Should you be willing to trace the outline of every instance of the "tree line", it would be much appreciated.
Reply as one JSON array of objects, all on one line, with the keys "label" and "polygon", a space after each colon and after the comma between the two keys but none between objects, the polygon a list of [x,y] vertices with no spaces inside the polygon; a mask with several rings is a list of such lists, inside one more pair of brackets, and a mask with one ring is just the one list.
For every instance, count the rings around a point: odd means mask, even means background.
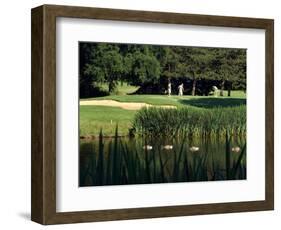
[{"label": "tree line", "polygon": [[131,85],[138,86],[141,90],[138,92],[146,92],[145,89],[150,87],[157,93],[162,93],[167,86],[168,82],[176,84],[180,82],[190,82],[190,94],[195,95],[199,85],[206,87],[202,82],[211,82],[221,89],[221,94],[227,88],[229,97],[232,89],[246,90],[246,49],[226,48],[192,47],[176,46],[145,45],[129,44],[94,43],[79,42],[79,73],[80,95],[87,97],[92,95],[95,90],[97,91],[99,83],[106,83],[108,86],[108,92],[112,94],[115,90],[118,82],[125,82]]}]

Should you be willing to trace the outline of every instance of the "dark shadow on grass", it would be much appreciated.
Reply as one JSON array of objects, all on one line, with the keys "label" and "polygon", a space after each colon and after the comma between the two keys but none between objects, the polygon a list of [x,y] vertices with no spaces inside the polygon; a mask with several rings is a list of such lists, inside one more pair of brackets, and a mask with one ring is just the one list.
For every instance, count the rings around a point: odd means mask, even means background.
[{"label": "dark shadow on grass", "polygon": [[202,108],[206,108],[225,107],[232,107],[237,106],[246,105],[246,99],[236,98],[197,98],[193,99],[183,99],[179,100],[180,103],[184,105],[188,105]]}]

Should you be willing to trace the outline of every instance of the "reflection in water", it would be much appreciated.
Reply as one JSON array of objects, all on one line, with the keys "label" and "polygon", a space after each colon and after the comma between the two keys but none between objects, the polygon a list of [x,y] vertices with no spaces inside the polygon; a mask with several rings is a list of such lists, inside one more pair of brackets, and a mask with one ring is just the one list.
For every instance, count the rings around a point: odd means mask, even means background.
[{"label": "reflection in water", "polygon": [[124,138],[101,138],[88,141],[80,140],[79,186],[86,186],[114,185],[135,184],[162,183],[201,181],[234,180],[239,180],[246,179],[246,149],[245,138],[184,138],[164,139]]}]

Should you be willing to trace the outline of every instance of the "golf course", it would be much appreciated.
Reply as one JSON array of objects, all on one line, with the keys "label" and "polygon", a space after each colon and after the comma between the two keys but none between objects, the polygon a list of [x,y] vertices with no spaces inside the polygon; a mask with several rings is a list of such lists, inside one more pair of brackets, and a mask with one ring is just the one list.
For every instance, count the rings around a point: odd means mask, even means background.
[{"label": "golf course", "polygon": [[[204,111],[212,110],[218,107],[222,110],[232,107],[243,107],[240,109],[246,109],[246,93],[242,91],[233,91],[231,97],[226,96],[222,97],[206,96],[181,96],[174,95],[170,96],[164,95],[129,95],[138,89],[135,87],[131,87],[118,85],[118,95],[113,95],[95,98],[80,99],[80,136],[84,138],[91,138],[98,137],[101,128],[105,136],[114,136],[116,125],[118,125],[119,133],[122,136],[129,136],[129,131],[132,127],[132,123],[135,115],[141,108],[148,108],[152,107],[159,108],[181,108],[200,109],[204,114]],[[224,92],[225,96],[228,92]]]},{"label": "golf course", "polygon": [[79,186],[96,186],[185,182],[229,180],[246,180],[246,138],[247,134],[246,109],[246,49],[190,47],[99,43],[82,42],[79,46],[79,136],[80,140],[79,159]]}]

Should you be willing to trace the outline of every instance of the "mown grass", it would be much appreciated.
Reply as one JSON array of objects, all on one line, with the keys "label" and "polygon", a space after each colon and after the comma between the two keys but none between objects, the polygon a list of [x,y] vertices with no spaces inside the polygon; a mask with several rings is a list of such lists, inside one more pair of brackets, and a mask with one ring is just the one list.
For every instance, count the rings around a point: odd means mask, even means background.
[{"label": "mown grass", "polygon": [[138,134],[152,136],[176,136],[188,134],[189,135],[197,136],[201,135],[208,136],[212,135],[221,136],[227,133],[234,135],[246,135],[246,106],[239,106],[237,107],[219,108],[209,109],[185,108],[169,109],[157,108],[153,107],[149,108],[143,108],[136,113],[133,123],[133,127]]},{"label": "mown grass", "polygon": [[165,153],[160,147],[154,144],[153,149],[149,151],[136,144],[129,144],[118,137],[118,132],[116,129],[115,137],[111,139],[109,145],[105,148],[102,131],[97,142],[97,147],[93,146],[93,142],[80,144],[80,165],[79,186],[86,186],[116,185],[133,184],[164,183],[178,182],[201,181],[231,180],[242,179],[246,179],[246,143],[240,153],[234,153],[230,151],[231,143],[231,139],[226,133],[225,138],[225,153],[221,155],[215,153],[210,150],[205,152],[192,152],[189,150],[190,142],[184,138],[176,144],[171,152]]},{"label": "mown grass", "polygon": [[131,110],[125,110],[117,107],[101,106],[80,106],[80,136],[88,136],[86,135],[94,136],[98,136],[101,129],[103,129],[104,135],[109,136],[113,136],[115,132],[116,124],[118,124],[119,128],[119,135],[128,135],[128,129],[132,126],[131,123],[136,112]]},{"label": "mown grass", "polygon": [[[172,105],[178,108],[188,108],[201,110],[205,112],[209,109],[214,109],[218,107],[222,110],[229,107],[239,107],[245,105],[246,103],[245,93],[241,91],[233,91],[231,97],[194,96],[196,97],[188,96],[182,96],[184,97],[173,96],[169,97],[166,95],[114,95],[96,98],[92,98],[92,100],[106,100],[110,99],[122,102],[141,102],[153,105]],[[91,135],[98,136],[101,128],[102,128],[105,135],[113,136],[116,124],[118,124],[120,135],[128,135],[129,131],[132,127],[132,122],[137,111],[127,110],[119,108],[107,106],[90,106],[80,106],[80,136]],[[128,88],[125,85],[121,90],[128,92]]]},{"label": "mown grass", "polygon": [[141,102],[153,105],[168,105],[181,106],[185,106],[189,104],[189,101],[193,102],[195,100],[201,100],[208,99],[210,103],[214,103],[215,105],[221,102],[224,102],[224,104],[228,104],[228,106],[234,106],[239,105],[242,103],[246,104],[246,94],[242,91],[233,91],[233,96],[229,97],[225,96],[224,97],[202,96],[184,96],[180,97],[175,95],[173,96],[168,97],[167,95],[112,95],[101,97],[82,99],[80,100],[115,100],[121,102]]}]

